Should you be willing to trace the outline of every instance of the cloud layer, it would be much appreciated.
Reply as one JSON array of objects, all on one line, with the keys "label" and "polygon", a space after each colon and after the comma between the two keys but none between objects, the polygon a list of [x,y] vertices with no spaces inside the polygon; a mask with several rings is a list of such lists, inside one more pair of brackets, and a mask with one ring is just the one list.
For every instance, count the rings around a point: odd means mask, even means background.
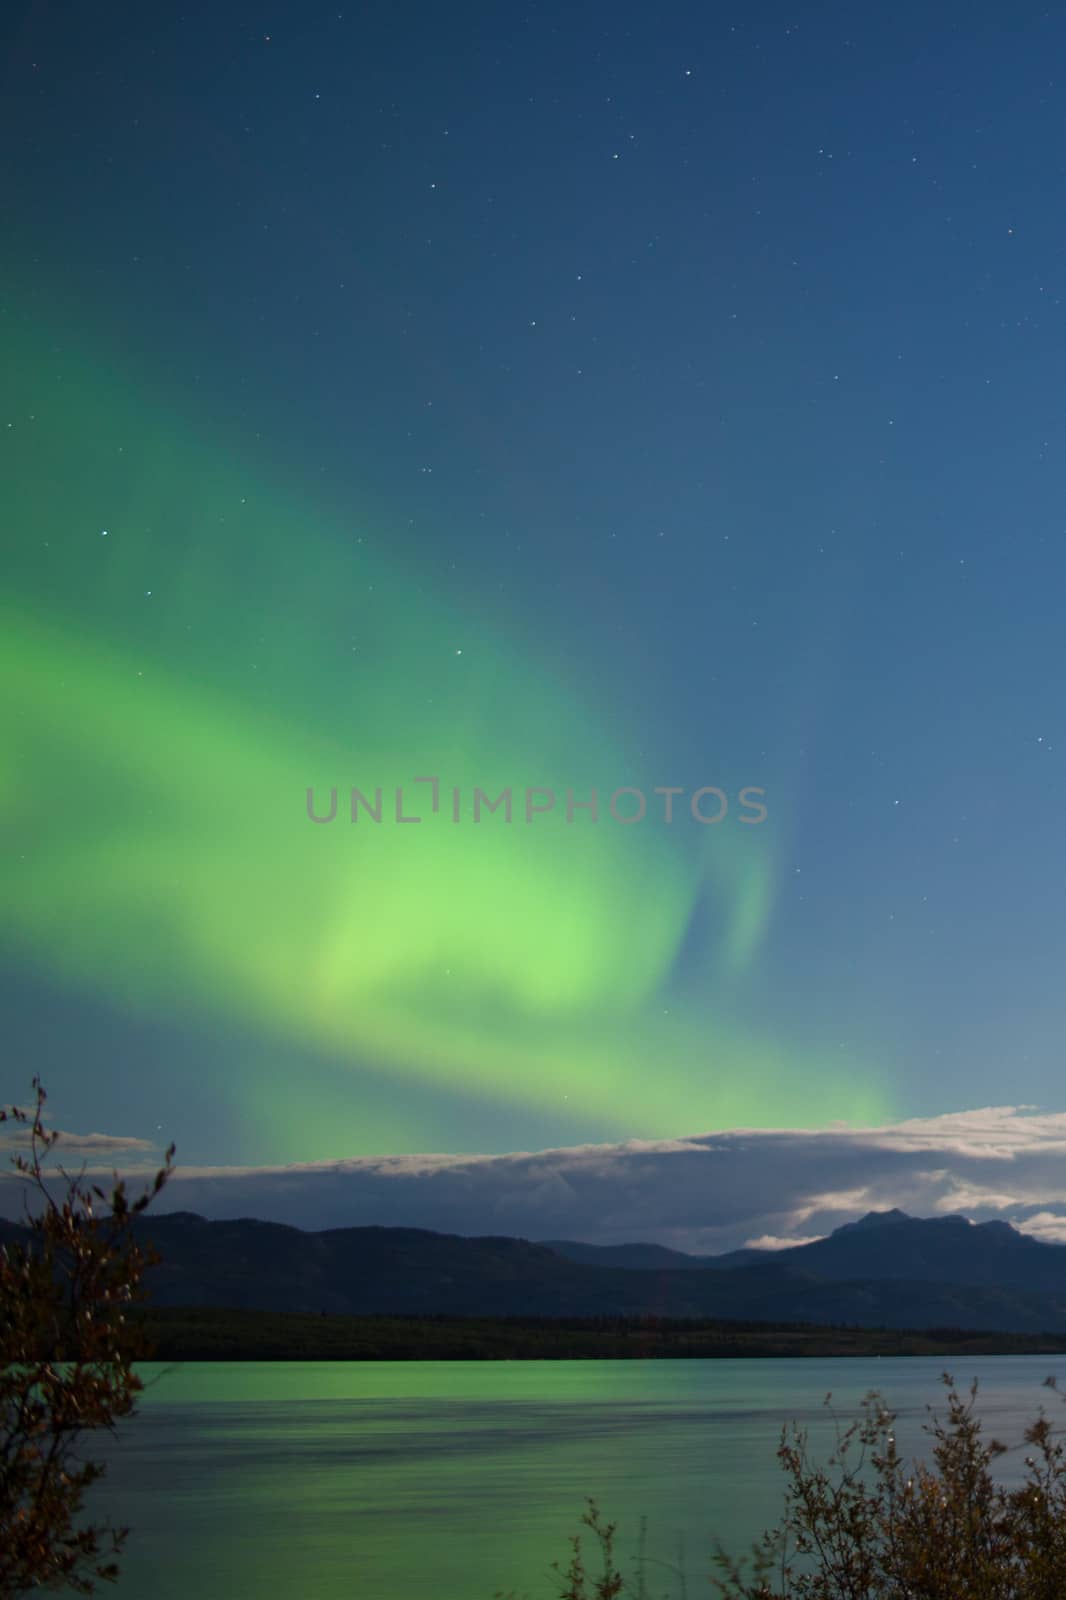
[{"label": "cloud layer", "polygon": [[[84,1160],[95,1165],[101,1161],[128,1163],[129,1158],[138,1154],[152,1155],[156,1152],[156,1145],[150,1140],[99,1133],[76,1133],[60,1130],[56,1158],[68,1168]],[[0,1156],[8,1152],[26,1155],[32,1147],[32,1125],[12,1121],[5,1124],[0,1132]],[[47,1116],[41,1119],[47,1125]],[[32,1119],[32,1107],[29,1114]]]},{"label": "cloud layer", "polygon": [[[284,1167],[179,1169],[159,1209],[197,1211],[210,1217],[250,1216],[314,1228],[375,1224],[416,1226],[467,1234],[508,1234],[531,1238],[572,1237],[601,1243],[648,1240],[695,1252],[718,1252],[754,1242],[770,1248],[811,1239],[868,1211],[896,1206],[919,1216],[962,1212],[978,1220],[999,1216],[1044,1239],[1066,1240],[1066,1115],[1007,1105],[870,1128],[835,1126],[820,1130],[734,1130],[671,1140],[640,1141],[493,1156],[403,1155]],[[128,1159],[144,1142],[69,1135],[60,1150],[69,1163],[72,1151],[95,1165],[99,1140],[128,1171],[153,1164]],[[0,1183],[0,1210],[10,1210],[10,1185]]]}]

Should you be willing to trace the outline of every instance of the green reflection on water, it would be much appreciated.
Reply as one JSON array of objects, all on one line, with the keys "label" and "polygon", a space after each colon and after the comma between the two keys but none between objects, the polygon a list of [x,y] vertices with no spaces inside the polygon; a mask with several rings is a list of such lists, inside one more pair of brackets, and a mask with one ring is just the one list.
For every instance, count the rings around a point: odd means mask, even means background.
[{"label": "green reflection on water", "polygon": [[[219,1363],[143,1369],[149,1382],[140,1415],[111,1453],[111,1471],[102,1501],[134,1530],[118,1595],[137,1600],[364,1600],[488,1600],[500,1588],[541,1600],[556,1594],[548,1564],[564,1559],[585,1495],[594,1492],[619,1527],[622,1557],[634,1553],[641,1514],[650,1519],[649,1554],[674,1563],[683,1540],[691,1595],[705,1589],[713,1536],[740,1551],[780,1512],[782,1486],[774,1455],[782,1422],[789,1416],[826,1430],[822,1400],[829,1389],[845,1413],[873,1386],[903,1413],[899,1434],[905,1450],[920,1449],[925,1402],[935,1401],[942,1359],[876,1360],[449,1363]],[[1052,1357],[983,1358],[955,1376],[982,1378],[982,1412],[1008,1437],[1039,1406],[1041,1379],[1065,1363]],[[670,1574],[659,1568],[650,1596],[667,1593]]]}]

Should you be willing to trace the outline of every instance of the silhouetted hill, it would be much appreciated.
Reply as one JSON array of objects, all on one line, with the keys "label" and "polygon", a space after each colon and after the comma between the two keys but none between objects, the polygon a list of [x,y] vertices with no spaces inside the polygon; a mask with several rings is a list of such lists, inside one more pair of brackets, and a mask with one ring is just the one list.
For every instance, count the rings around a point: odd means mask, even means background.
[{"label": "silhouetted hill", "polygon": [[692,1255],[652,1243],[637,1243],[613,1245],[600,1245],[570,1240],[545,1240],[540,1243],[569,1260],[591,1265],[623,1267],[650,1270],[669,1268],[676,1270],[711,1269],[720,1270],[725,1267],[767,1260],[772,1253],[760,1249],[746,1248],[715,1256]]},{"label": "silhouetted hill", "polygon": [[835,1280],[856,1278],[914,1281],[1057,1293],[1066,1288],[1066,1246],[1043,1242],[1021,1233],[1008,1223],[995,1220],[977,1224],[958,1214],[929,1219],[915,1219],[898,1210],[869,1213],[857,1222],[843,1225],[822,1240],[777,1252],[778,1259],[790,1268]]},{"label": "silhouetted hill", "polygon": [[1066,1286],[1066,1246],[1038,1241],[1000,1220],[974,1224],[961,1215],[916,1220],[897,1208],[883,1212],[871,1212],[854,1223],[844,1224],[824,1239],[775,1251],[744,1249],[717,1256],[690,1255],[647,1244],[599,1246],[570,1241],[550,1241],[548,1246],[569,1259],[591,1265],[668,1266],[676,1270],[709,1269],[720,1270],[758,1262],[775,1262],[791,1271],[831,1280],[903,1280],[1057,1293]]},{"label": "silhouetted hill", "polygon": [[752,1252],[755,1259],[707,1270],[671,1264],[648,1267],[602,1265],[568,1259],[546,1245],[507,1237],[468,1238],[416,1229],[373,1227],[312,1232],[250,1220],[211,1222],[185,1213],[146,1218],[141,1227],[165,1258],[149,1279],[155,1303],[272,1310],[503,1316],[637,1316],[738,1318],[900,1328],[947,1327],[1034,1332],[1066,1328],[1066,1247],[1039,1244],[1003,1224],[972,1225],[962,1220],[875,1216],[842,1228],[823,1241],[778,1252]]},{"label": "silhouetted hill", "polygon": [[711,1264],[715,1258],[692,1255],[652,1243],[639,1242],[630,1244],[600,1245],[570,1240],[543,1240],[540,1244],[568,1260],[588,1265],[621,1267],[642,1270],[659,1270],[663,1268],[678,1270],[702,1269]]},{"label": "silhouetted hill", "polygon": [[542,1296],[550,1308],[565,1296],[582,1271],[542,1246],[507,1237],[468,1238],[415,1229],[374,1227],[307,1232],[283,1225],[248,1220],[214,1222],[184,1214],[146,1219],[142,1229],[164,1258],[148,1279],[154,1303],[162,1305],[218,1305],[264,1309],[359,1313],[386,1310],[435,1312],[457,1305],[484,1306],[492,1313],[518,1301],[525,1305]]},{"label": "silhouetted hill", "polygon": [[603,1248],[584,1260],[567,1259],[561,1249],[510,1237],[468,1238],[409,1228],[364,1227],[313,1232],[248,1219],[213,1222],[189,1213],[150,1215],[137,1224],[142,1236],[155,1244],[164,1260],[147,1278],[155,1305],[289,1312],[471,1316],[716,1318],[899,1329],[947,1328],[1034,1333],[1066,1331],[1066,1246],[1041,1244],[1000,1223],[973,1225],[960,1218],[913,1219],[900,1214],[873,1214],[815,1243],[776,1252],[743,1252],[744,1259],[690,1257],[678,1266],[675,1252],[648,1245],[608,1248],[606,1258],[655,1262],[651,1265],[605,1265]]}]

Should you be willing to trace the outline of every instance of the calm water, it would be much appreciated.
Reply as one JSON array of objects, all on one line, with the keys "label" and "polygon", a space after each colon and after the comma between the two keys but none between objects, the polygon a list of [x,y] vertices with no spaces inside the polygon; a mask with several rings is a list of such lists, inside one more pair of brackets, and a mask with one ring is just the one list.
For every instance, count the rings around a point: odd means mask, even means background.
[{"label": "calm water", "polygon": [[[150,1384],[139,1415],[112,1450],[109,1479],[96,1501],[134,1529],[117,1594],[132,1600],[489,1600],[501,1588],[542,1600],[555,1594],[548,1563],[567,1557],[566,1542],[589,1492],[620,1525],[622,1556],[634,1549],[640,1515],[649,1517],[648,1554],[687,1569],[690,1595],[706,1594],[707,1552],[714,1534],[739,1551],[780,1513],[781,1479],[774,1455],[781,1423],[793,1417],[826,1436],[825,1393],[846,1413],[869,1388],[878,1388],[902,1417],[897,1431],[908,1452],[921,1449],[925,1402],[939,1399],[937,1359],[194,1365],[144,1369]],[[1040,1384],[1051,1371],[1066,1385],[1066,1360],[1050,1356],[960,1360],[953,1375],[962,1383],[978,1377],[990,1430],[1012,1444],[1042,1401],[1061,1406]],[[681,1595],[680,1582],[660,1566],[650,1596]]]}]

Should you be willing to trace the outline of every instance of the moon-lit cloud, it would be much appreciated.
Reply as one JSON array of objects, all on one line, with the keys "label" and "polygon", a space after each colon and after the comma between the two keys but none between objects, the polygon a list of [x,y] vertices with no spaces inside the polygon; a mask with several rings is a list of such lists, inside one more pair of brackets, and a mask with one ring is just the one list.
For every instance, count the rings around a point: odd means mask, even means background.
[{"label": "moon-lit cloud", "polygon": [[1066,1240],[1066,1113],[1033,1114],[1021,1108],[999,1107],[878,1127],[768,1130],[743,1129],[682,1139],[638,1141],[503,1155],[410,1155],[258,1168],[180,1168],[166,1192],[164,1209],[188,1209],[214,1218],[252,1216],[313,1228],[362,1225],[414,1226],[469,1235],[493,1233],[533,1238],[570,1237],[605,1243],[647,1239],[694,1252],[715,1252],[756,1244],[768,1249],[807,1241],[871,1210],[897,1208],[925,1217],[961,1211],[978,1221],[997,1216],[1040,1238]]},{"label": "moon-lit cloud", "polygon": [[[147,1139],[93,1132],[82,1134],[48,1128],[49,1137],[58,1133],[57,1141],[44,1158],[45,1167],[60,1165],[74,1173],[83,1165],[88,1169],[99,1172],[101,1163],[106,1163],[108,1168],[121,1166],[125,1172],[148,1171],[152,1166],[151,1158],[158,1153],[156,1143]],[[26,1156],[32,1150],[32,1131],[24,1124],[9,1122],[0,1127],[0,1158]],[[0,1171],[0,1179],[13,1177],[13,1173]]]}]

